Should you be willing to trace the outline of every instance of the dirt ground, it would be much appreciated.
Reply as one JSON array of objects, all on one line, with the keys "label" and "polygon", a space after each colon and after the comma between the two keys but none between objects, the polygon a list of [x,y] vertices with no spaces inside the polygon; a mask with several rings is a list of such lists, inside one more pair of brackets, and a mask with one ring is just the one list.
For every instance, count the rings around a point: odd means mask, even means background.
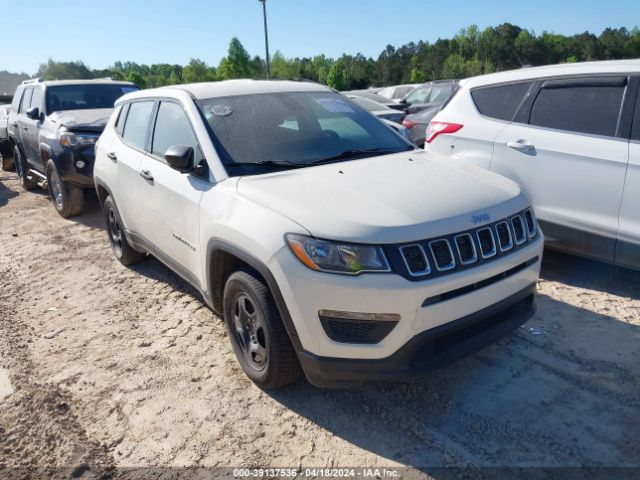
[{"label": "dirt ground", "polygon": [[[90,477],[127,474],[118,467],[161,466],[251,467],[406,466],[434,478],[445,478],[443,467],[470,467],[481,476],[482,468],[640,467],[640,273],[547,251],[539,287],[538,314],[514,335],[417,383],[373,385],[353,390],[317,390],[304,381],[278,392],[261,392],[243,374],[235,361],[221,320],[203,305],[189,286],[152,257],[132,268],[122,267],[110,253],[97,200],[89,194],[89,212],[74,220],[59,218],[43,191],[22,192],[13,173],[0,172],[0,369],[7,369],[14,392],[0,401],[0,474],[44,467],[67,468],[65,475]],[[51,339],[44,336],[61,327],[67,328]]]}]

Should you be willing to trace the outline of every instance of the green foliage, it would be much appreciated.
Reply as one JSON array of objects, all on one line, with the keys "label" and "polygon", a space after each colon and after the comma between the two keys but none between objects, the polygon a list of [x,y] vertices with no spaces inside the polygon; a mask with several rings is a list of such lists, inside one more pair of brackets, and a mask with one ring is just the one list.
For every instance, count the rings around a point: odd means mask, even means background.
[{"label": "green foliage", "polygon": [[331,67],[328,74],[327,79],[327,84],[328,86],[337,90],[343,90],[346,88],[345,71],[344,65],[340,62],[335,62]]},{"label": "green foliage", "polygon": [[[515,69],[523,66],[605,59],[640,58],[640,29],[607,28],[598,36],[588,32],[567,36],[544,32],[540,35],[509,23],[483,29],[473,25],[462,29],[452,39],[439,39],[433,43],[425,42],[411,43],[398,47],[388,45],[377,59],[368,58],[361,54],[347,55],[334,59],[321,55],[310,58],[287,58],[278,50],[270,61],[272,78],[309,80],[327,84],[336,89],[355,89],[404,83],[414,83],[447,78],[461,78],[508,69]],[[117,62],[108,69],[91,70],[82,62],[56,62],[50,59],[40,67],[36,75],[48,79],[91,78],[108,77],[129,80],[144,88],[181,83],[199,82],[238,78],[265,78],[265,60],[257,56],[251,57],[238,38],[233,37],[230,42],[227,54],[216,68],[198,59],[191,59],[186,66],[166,64],[142,65],[131,62]],[[27,76],[0,72],[0,91],[13,92],[17,84]]]}]

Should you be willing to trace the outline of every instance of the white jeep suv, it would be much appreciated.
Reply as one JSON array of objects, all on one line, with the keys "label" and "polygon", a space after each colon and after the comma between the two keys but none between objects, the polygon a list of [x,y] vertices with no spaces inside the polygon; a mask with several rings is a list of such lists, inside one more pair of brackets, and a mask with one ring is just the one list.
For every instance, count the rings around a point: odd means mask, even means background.
[{"label": "white jeep suv", "polygon": [[576,63],[523,69],[487,75],[463,80],[456,94],[434,118],[427,129],[425,149],[475,164],[505,176],[521,184],[530,195],[549,247],[595,258],[627,267],[640,268],[640,122],[640,60]]},{"label": "white jeep suv", "polygon": [[483,347],[522,324],[532,315],[543,244],[528,197],[514,182],[476,167],[454,162],[418,150],[370,114],[331,89],[310,83],[239,80],[158,88],[122,96],[96,148],[95,185],[105,213],[109,238],[115,256],[125,265],[140,260],[145,253],[151,253],[193,285],[211,308],[224,318],[236,356],[247,375],[262,388],[277,388],[293,382],[303,373],[317,386],[336,386],[370,380],[393,380],[416,376]]}]

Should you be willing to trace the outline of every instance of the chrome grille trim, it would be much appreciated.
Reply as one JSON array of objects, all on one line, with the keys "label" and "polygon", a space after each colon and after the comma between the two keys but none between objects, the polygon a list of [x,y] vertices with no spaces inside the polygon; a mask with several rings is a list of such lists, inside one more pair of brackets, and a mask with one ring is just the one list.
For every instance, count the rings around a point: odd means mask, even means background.
[{"label": "chrome grille trim", "polygon": [[[524,210],[524,215],[526,228],[530,239],[536,236],[537,232],[537,221],[532,209],[531,208]],[[532,219],[530,224],[528,218]],[[529,214],[529,218],[528,215],[526,215]]]},{"label": "chrome grille trim", "polygon": [[[518,214],[511,218],[511,224],[513,228],[514,238],[516,245],[520,245],[527,241],[527,229],[526,222],[522,215]],[[520,224],[521,224],[522,234],[521,238],[518,238],[517,234],[517,230],[515,224],[515,220],[519,220]]]},{"label": "chrome grille trim", "polygon": [[[496,243],[493,231],[490,227],[486,227],[477,231],[476,234],[478,240],[478,244],[480,248],[480,252],[483,259],[491,258],[495,256],[497,253]],[[485,254],[482,247],[482,242],[480,239],[480,233],[484,231],[488,231],[491,238],[492,244],[492,250]]]},{"label": "chrome grille trim", "polygon": [[[453,251],[449,242],[447,239],[437,239],[429,242],[429,247],[435,263],[436,269],[441,272],[453,269],[456,265],[454,256]],[[434,250],[433,245],[440,242],[444,242],[448,249],[451,258],[451,262],[447,265],[441,266],[438,263],[436,254]]]},{"label": "chrome grille trim", "polygon": [[[496,222],[495,226],[496,230],[496,234],[501,252],[505,252],[511,250],[513,247],[513,239],[512,235],[511,230],[507,221]],[[502,225],[505,227],[508,235],[508,242],[504,246],[501,238],[498,227]]]},{"label": "chrome grille trim", "polygon": [[[399,248],[403,261],[410,275],[414,277],[418,276],[427,275],[431,273],[430,263],[428,257],[425,252],[423,248],[420,244],[411,244],[405,245]],[[424,260],[426,266],[425,270],[418,272],[412,272],[405,255],[404,250],[411,247],[415,247],[418,248]]]},{"label": "chrome grille trim", "polygon": [[[458,257],[462,265],[469,265],[478,262],[478,257],[476,248],[475,243],[471,234],[469,233],[464,233],[455,236],[454,241],[458,253]],[[473,250],[473,257],[466,261],[462,259],[462,254],[458,243],[458,239],[463,237],[468,237],[470,243]]]}]

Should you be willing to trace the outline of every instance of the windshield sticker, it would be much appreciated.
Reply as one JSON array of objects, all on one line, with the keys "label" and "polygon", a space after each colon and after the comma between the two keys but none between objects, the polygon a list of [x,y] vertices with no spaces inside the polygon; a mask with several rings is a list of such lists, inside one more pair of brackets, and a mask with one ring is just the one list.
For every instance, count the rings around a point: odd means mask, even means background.
[{"label": "windshield sticker", "polygon": [[347,103],[339,99],[322,97],[324,98],[316,98],[313,100],[330,113],[356,113]]},{"label": "windshield sticker", "polygon": [[233,110],[230,106],[222,104],[218,104],[216,105],[212,105],[209,110],[214,116],[223,117],[229,116],[233,111]]}]

